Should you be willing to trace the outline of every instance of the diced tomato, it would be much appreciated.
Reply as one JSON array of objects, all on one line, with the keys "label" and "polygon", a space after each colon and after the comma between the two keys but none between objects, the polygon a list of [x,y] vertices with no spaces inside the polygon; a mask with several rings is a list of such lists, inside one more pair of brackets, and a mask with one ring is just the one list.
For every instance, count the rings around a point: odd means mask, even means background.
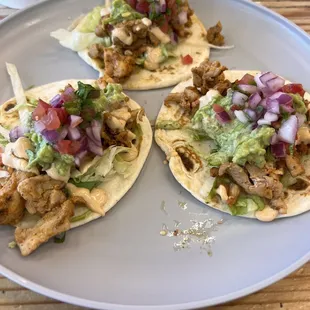
[{"label": "diced tomato", "polygon": [[40,98],[37,106],[33,112],[32,115],[32,119],[35,120],[39,120],[45,115],[46,115],[47,112],[51,107],[52,106],[42,100]]},{"label": "diced tomato", "polygon": [[286,84],[288,85],[284,85],[280,91],[281,91],[285,93],[299,94],[303,97],[305,93],[305,91],[302,84]]},{"label": "diced tomato", "polygon": [[166,15],[162,16],[164,17],[160,23],[160,28],[162,32],[167,33],[168,33],[169,29],[169,25],[168,16]]},{"label": "diced tomato", "polygon": [[224,111],[225,111],[223,107],[221,105],[217,104],[213,104],[213,106],[212,107],[214,112],[216,113],[220,113]]},{"label": "diced tomato", "polygon": [[65,124],[67,120],[69,115],[68,114],[64,108],[53,108],[54,111],[56,111],[58,117],[61,123],[61,124]]},{"label": "diced tomato", "polygon": [[62,140],[57,143],[56,148],[61,154],[68,154],[73,155],[77,154],[80,150],[81,146],[81,142],[80,141]]},{"label": "diced tomato", "polygon": [[193,63],[193,58],[188,54],[189,55],[183,56],[185,57],[181,56],[182,64],[184,65],[188,65]]},{"label": "diced tomato", "polygon": [[46,115],[45,115],[41,118],[41,122],[44,124],[45,128],[45,129],[50,130],[55,130],[59,128],[61,124],[56,111],[54,110],[56,109],[49,109]]},{"label": "diced tomato", "polygon": [[242,110],[243,110],[243,107],[238,105],[232,105],[230,109],[231,111]]},{"label": "diced tomato", "polygon": [[245,74],[241,80],[237,82],[240,85],[245,85],[243,84],[249,85],[253,85],[255,83],[254,78],[255,77],[249,74]]},{"label": "diced tomato", "polygon": [[142,1],[140,2],[141,1],[137,2],[136,7],[136,11],[138,11],[140,13],[145,14],[149,12],[149,3],[146,1]]},{"label": "diced tomato", "polygon": [[136,0],[127,0],[127,2],[134,10],[136,6]]}]

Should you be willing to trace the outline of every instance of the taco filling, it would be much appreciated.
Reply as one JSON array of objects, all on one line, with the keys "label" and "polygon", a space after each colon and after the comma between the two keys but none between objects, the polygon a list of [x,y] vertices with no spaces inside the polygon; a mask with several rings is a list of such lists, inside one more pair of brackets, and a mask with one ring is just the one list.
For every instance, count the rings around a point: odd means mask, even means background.
[{"label": "taco filling", "polygon": [[[269,221],[281,216],[297,214],[294,210],[297,197],[308,194],[310,181],[309,160],[310,151],[309,102],[306,98],[308,95],[301,84],[292,84],[271,72],[252,74],[240,74],[229,71],[218,62],[206,61],[192,71],[193,75],[192,86],[182,87],[183,91],[171,93],[167,98],[157,120],[156,141],[165,151],[172,163],[170,167],[179,181],[202,201],[234,215],[254,216],[263,221]],[[175,157],[179,158],[178,164],[184,166],[182,172],[176,165]],[[192,185],[187,180],[191,178],[196,178]]]},{"label": "taco filling", "polygon": [[[169,80],[173,79],[172,75],[178,74],[179,67],[187,67],[189,73],[195,58],[201,61],[209,55],[209,43],[220,46],[224,44],[224,38],[221,34],[222,26],[220,22],[207,33],[189,5],[187,0],[153,0],[149,1],[123,0],[113,0],[110,6],[98,6],[85,16],[74,23],[70,30],[60,29],[50,34],[64,46],[78,52],[81,57],[104,75],[103,80],[107,82],[124,83],[131,76],[137,74],[141,76],[141,70],[145,70],[149,73],[141,78],[153,79],[153,85],[143,87],[156,88],[159,77],[151,75],[155,72],[164,73],[170,76]],[[129,84],[128,88],[134,88],[138,86]],[[169,86],[170,81],[165,81],[166,85],[160,87]],[[143,84],[143,80],[138,82]]]},{"label": "taco filling", "polygon": [[[0,112],[1,133],[0,200],[0,224],[16,225],[15,240],[23,255],[28,255],[46,241],[72,228],[104,215],[125,193],[131,186],[143,165],[151,144],[151,129],[142,109],[122,93],[122,87],[118,84],[109,84],[104,88],[99,88],[93,80],[91,84],[80,81],[61,82],[47,85],[31,90],[31,101],[24,95],[15,66],[8,64],[8,70],[12,79],[16,99],[9,100],[10,104],[4,104]],[[8,114],[16,116],[19,124],[11,129],[1,121]],[[120,190],[114,192],[118,185]]]}]

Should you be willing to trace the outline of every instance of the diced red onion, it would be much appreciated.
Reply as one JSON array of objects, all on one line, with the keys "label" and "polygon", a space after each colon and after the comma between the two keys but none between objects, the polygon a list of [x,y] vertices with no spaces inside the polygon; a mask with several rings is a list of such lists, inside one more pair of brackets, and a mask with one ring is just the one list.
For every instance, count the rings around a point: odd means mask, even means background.
[{"label": "diced red onion", "polygon": [[75,95],[75,91],[73,87],[69,84],[65,87],[64,91],[61,96],[62,100],[65,102],[73,101],[74,100],[76,96]]},{"label": "diced red onion", "polygon": [[80,139],[81,137],[81,133],[79,129],[80,128],[74,127],[76,128],[68,127],[68,136],[70,140],[76,141]]},{"label": "diced red onion", "polygon": [[274,73],[270,72],[265,72],[267,73],[263,73],[260,77],[260,80],[263,85],[266,86],[267,86],[267,83],[268,81],[273,79],[277,77]]},{"label": "diced red onion", "polygon": [[267,109],[267,99],[265,98],[263,99],[262,100],[259,104],[261,106],[266,109]]},{"label": "diced red onion", "polygon": [[187,23],[188,21],[187,12],[185,11],[181,11],[178,15],[179,21],[181,25],[183,25]]},{"label": "diced red onion", "polygon": [[45,126],[43,122],[41,121],[37,121],[35,122],[34,123],[34,128],[37,133],[41,133],[45,128]]},{"label": "diced red onion", "polygon": [[277,134],[274,134],[271,138],[270,144],[273,145],[278,143],[279,142],[279,138]]},{"label": "diced red onion", "polygon": [[236,90],[233,94],[232,100],[232,104],[240,105],[244,105],[247,100],[248,100],[248,96],[245,95],[237,91]]},{"label": "diced red onion", "polygon": [[103,154],[103,150],[102,146],[99,146],[92,141],[91,139],[88,139],[88,147],[90,151],[96,155],[102,156]]},{"label": "diced red onion", "polygon": [[245,109],[244,111],[251,119],[251,120],[255,121],[257,118],[256,112],[250,109]]},{"label": "diced red onion", "polygon": [[273,122],[278,120],[278,115],[274,113],[270,112],[266,112],[264,116],[264,118],[266,121]]},{"label": "diced red onion", "polygon": [[67,137],[68,131],[68,130],[67,126],[65,126],[62,128],[61,129],[59,133],[59,140],[63,140]]},{"label": "diced red onion", "polygon": [[93,135],[95,139],[96,140],[100,141],[100,145],[101,143],[101,134],[102,126],[102,122],[96,120],[92,120],[91,125]]},{"label": "diced red onion", "polygon": [[16,126],[16,127],[11,130],[10,130],[9,134],[10,142],[15,142],[15,141],[19,139],[17,138],[23,137],[26,132],[26,130],[21,126]]},{"label": "diced red onion", "polygon": [[236,117],[239,121],[243,123],[247,123],[249,120],[245,113],[244,112],[240,110],[236,110],[235,112],[234,110],[234,113]]},{"label": "diced red onion", "polygon": [[283,122],[278,132],[279,138],[281,141],[292,144],[296,141],[295,140],[298,128],[298,120],[296,116],[295,115],[291,115],[285,122]]},{"label": "diced red onion", "polygon": [[257,122],[257,123],[259,126],[266,125],[271,125],[271,122],[264,119],[259,119]]},{"label": "diced red onion", "polygon": [[277,101],[278,100],[280,105],[288,105],[292,107],[293,103],[293,100],[291,96],[287,94],[283,93],[278,97]]},{"label": "diced red onion", "polygon": [[262,99],[259,93],[256,93],[252,94],[249,98],[249,106],[251,109],[255,109],[259,103],[260,103]]},{"label": "diced red onion", "polygon": [[83,121],[82,117],[74,115],[70,115],[69,119],[70,121],[70,127],[74,128],[76,127],[83,122]]},{"label": "diced red onion", "polygon": [[86,133],[88,138],[90,139],[87,139],[93,141],[96,145],[102,147],[101,138],[100,140],[96,139],[95,138],[93,134],[93,131],[91,127],[87,127],[89,128],[86,128]]},{"label": "diced red onion", "polygon": [[178,37],[176,33],[175,32],[171,32],[170,36],[171,44],[173,45],[177,45],[178,43]]},{"label": "diced red onion", "polygon": [[265,87],[266,86],[262,83],[261,78],[264,74],[264,73],[260,74],[255,75],[254,80],[255,81],[258,88],[261,89]]},{"label": "diced red onion", "polygon": [[269,89],[273,92],[275,92],[282,88],[284,86],[285,82],[285,80],[280,77],[276,77],[268,81],[267,82],[266,84]]},{"label": "diced red onion", "polygon": [[289,113],[293,113],[294,112],[294,108],[290,107],[292,106],[286,105],[281,105],[280,107],[282,111]]},{"label": "diced red onion", "polygon": [[76,166],[80,167],[83,159],[84,159],[88,152],[86,150],[81,152],[77,154],[76,154],[74,158]]},{"label": "diced red onion", "polygon": [[230,116],[226,111],[221,111],[223,112],[220,112],[216,114],[216,118],[219,122],[225,124],[223,123],[227,123],[231,121],[231,117]]},{"label": "diced red onion", "polygon": [[[114,26],[111,24],[107,24],[107,29],[110,33],[111,32],[114,30]],[[140,12],[141,13],[144,14],[144,12]],[[139,11],[137,9],[138,13]]]},{"label": "diced red onion", "polygon": [[155,4],[155,12],[158,14],[162,13],[161,10],[161,6],[159,4]]},{"label": "diced red onion", "polygon": [[305,115],[300,113],[296,113],[296,115],[298,122],[298,128],[302,126],[306,121],[307,119]]},{"label": "diced red onion", "polygon": [[50,105],[54,107],[55,108],[61,108],[63,106],[64,100],[63,100],[61,95],[59,94],[57,94],[57,95],[53,97],[50,101]]},{"label": "diced red onion", "polygon": [[79,141],[81,144],[79,152],[80,150],[80,152],[83,151],[87,151],[88,147],[88,140],[87,136],[84,135]]},{"label": "diced red onion", "polygon": [[279,114],[280,112],[279,101],[277,100],[273,100],[269,98],[268,98],[266,103],[267,107],[267,111],[272,113]]},{"label": "diced red onion", "polygon": [[160,8],[161,13],[165,13],[167,8],[166,1],[167,0],[159,0]]},{"label": "diced red onion", "polygon": [[246,93],[253,94],[257,92],[257,87],[253,85],[246,85],[244,84],[240,85],[239,83],[238,88],[239,90]]},{"label": "diced red onion", "polygon": [[59,139],[59,134],[57,130],[46,130],[46,129],[41,132],[42,136],[46,139],[45,140],[51,143],[56,143]]},{"label": "diced red onion", "polygon": [[286,157],[286,148],[285,143],[281,142],[271,145],[271,151],[273,155],[277,158],[281,158]]}]

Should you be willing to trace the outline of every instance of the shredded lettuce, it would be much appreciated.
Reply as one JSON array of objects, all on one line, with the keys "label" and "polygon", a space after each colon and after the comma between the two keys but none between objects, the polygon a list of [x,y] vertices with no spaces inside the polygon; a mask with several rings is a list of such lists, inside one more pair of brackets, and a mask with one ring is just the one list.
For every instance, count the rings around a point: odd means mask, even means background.
[{"label": "shredded lettuce", "polygon": [[58,40],[61,45],[72,50],[77,52],[82,51],[94,44],[106,44],[107,40],[104,38],[97,37],[95,33],[88,33],[80,32],[75,30],[71,31],[69,31],[65,29],[59,29],[55,31],[50,33],[51,37],[52,37]]},{"label": "shredded lettuce", "polygon": [[6,63],[7,71],[10,76],[13,90],[15,96],[18,109],[19,113],[19,117],[21,124],[22,127],[27,128],[29,121],[29,113],[33,110],[28,104],[20,78],[17,69],[15,65],[10,63]]},{"label": "shredded lettuce", "polygon": [[[104,153],[102,157],[97,156],[89,163],[83,167],[79,170],[73,171],[72,175],[71,175],[74,183],[89,182],[102,182],[108,174],[110,174],[114,168],[114,161],[117,154],[124,152],[129,152],[130,148],[118,146],[112,146],[104,151]],[[124,175],[128,168],[124,169],[119,166],[117,168],[119,172],[123,171]]]},{"label": "shredded lettuce", "polygon": [[90,12],[85,16],[79,24],[76,29],[81,32],[86,33],[90,33],[95,32],[96,27],[99,23],[101,18],[101,10],[105,7],[103,6],[97,6]]},{"label": "shredded lettuce", "polygon": [[71,218],[70,221],[72,223],[80,221],[85,219],[91,215],[92,213],[92,211],[88,210],[87,211],[80,215],[78,215],[76,216]]},{"label": "shredded lettuce", "polygon": [[259,197],[254,195],[252,196],[240,195],[240,196],[237,201],[234,205],[230,207],[230,212],[231,210],[232,215],[245,215],[245,214],[259,210],[263,210],[265,206],[263,199]]}]

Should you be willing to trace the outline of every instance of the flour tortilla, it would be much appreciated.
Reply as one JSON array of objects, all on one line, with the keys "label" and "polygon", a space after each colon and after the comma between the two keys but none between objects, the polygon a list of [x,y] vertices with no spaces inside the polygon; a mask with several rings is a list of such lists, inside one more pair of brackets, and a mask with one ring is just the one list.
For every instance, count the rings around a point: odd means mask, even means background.
[{"label": "flour tortilla", "polygon": [[[176,180],[197,199],[203,203],[217,210],[230,214],[228,206],[223,203],[205,202],[214,182],[214,178],[210,176],[210,169],[204,159],[200,157],[202,164],[202,168],[195,173],[191,173],[186,170],[179,155],[175,150],[177,146],[188,145],[204,154],[208,154],[214,145],[211,141],[193,141],[189,132],[185,130],[173,130],[155,129],[155,141],[165,153],[169,162],[169,167]],[[278,214],[277,218],[283,218],[298,215],[310,210],[310,185],[305,191],[290,191],[285,201],[288,207],[287,214]],[[157,118],[156,123],[163,120],[167,120],[178,121],[183,114],[182,109],[175,105],[167,107],[163,104]],[[261,72],[257,71],[225,71],[225,77],[232,82],[243,77],[247,73],[255,75]],[[181,92],[188,86],[193,86],[192,78],[177,85],[172,91],[172,93]],[[304,157],[304,164],[306,171],[305,176],[310,176],[310,158]],[[255,211],[242,216],[242,217],[251,218],[256,218]],[[305,99],[310,100],[310,93],[305,93]],[[291,83],[286,80],[286,84]]]},{"label": "flour tortilla", "polygon": [[[133,73],[122,85],[125,90],[145,90],[169,87],[177,84],[190,78],[191,76],[191,69],[197,66],[210,55],[210,47],[208,41],[202,37],[208,33],[203,25],[196,15],[192,15],[193,24],[191,28],[192,35],[180,42],[175,50],[173,51],[176,57],[169,59],[161,65],[160,69],[156,71],[150,71],[137,67]],[[100,68],[97,62],[88,56],[88,49],[78,52],[79,56],[88,64],[100,73],[100,77],[104,75],[104,69]],[[189,65],[183,65],[181,61],[181,55],[185,56],[189,54],[193,59],[193,63]]]},{"label": "flour tortilla", "polygon": [[[104,211],[107,212],[128,192],[138,177],[146,160],[152,144],[152,131],[150,123],[146,116],[143,116],[142,122],[140,124],[143,134],[142,140],[138,157],[131,163],[136,167],[131,175],[125,179],[123,176],[116,174],[107,181],[98,187],[104,189],[107,196],[107,201],[104,207]],[[26,97],[39,98],[47,102],[69,83],[76,89],[77,87],[77,82],[80,81],[86,84],[94,84],[96,80],[65,80],[48,84],[31,89],[25,92]],[[16,104],[14,97],[0,106],[0,125],[6,123],[5,119],[9,117],[12,122],[12,126],[7,127],[10,129],[19,124],[18,112],[9,113],[4,110],[10,104]],[[85,219],[77,222],[71,223],[71,228],[78,227],[102,216],[92,211]],[[38,217],[27,214],[24,219],[17,225],[21,227],[32,227],[38,219]],[[76,206],[74,216],[78,216],[88,211],[89,209],[83,206]],[[127,104],[132,109],[137,109],[141,108],[136,102],[130,99]]]}]

